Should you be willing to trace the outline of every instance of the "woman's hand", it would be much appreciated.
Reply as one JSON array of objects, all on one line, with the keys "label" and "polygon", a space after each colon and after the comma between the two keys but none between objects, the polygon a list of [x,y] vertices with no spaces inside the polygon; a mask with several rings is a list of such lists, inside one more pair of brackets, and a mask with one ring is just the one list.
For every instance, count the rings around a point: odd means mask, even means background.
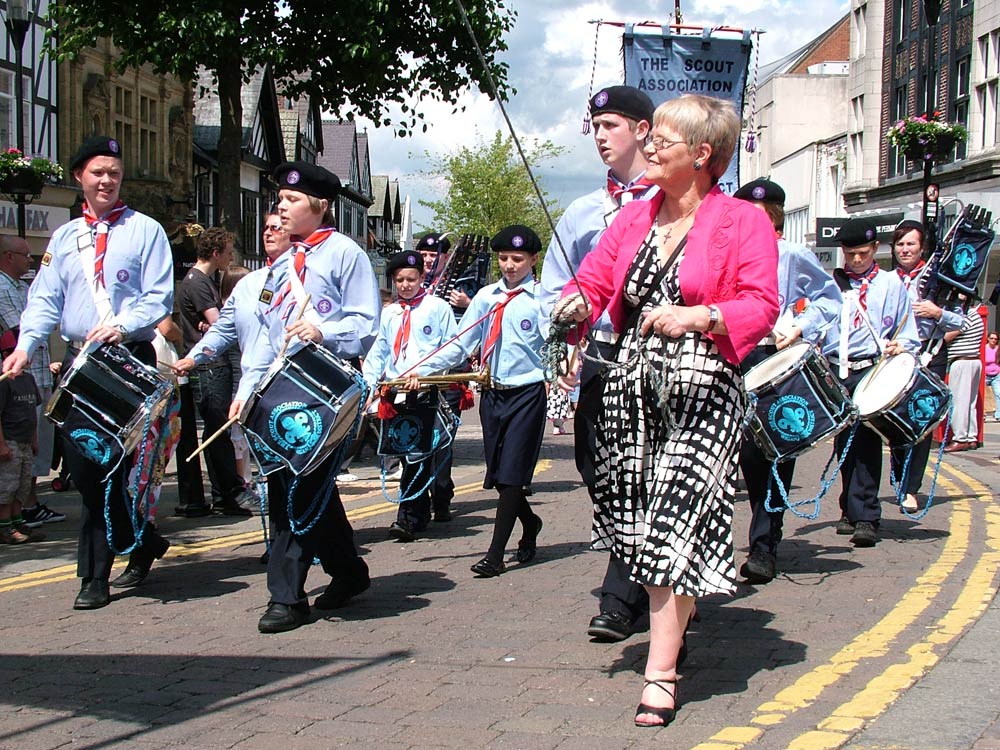
[{"label": "woman's hand", "polygon": [[775,332],[776,346],[779,351],[786,348],[801,338],[802,330],[797,326],[793,326],[784,334]]},{"label": "woman's hand", "polygon": [[700,318],[696,310],[689,307],[673,305],[662,305],[652,309],[644,318],[640,330],[641,335],[652,333],[671,338],[678,338],[690,331],[699,330],[698,325]]},{"label": "woman's hand", "polygon": [[557,302],[552,311],[552,321],[560,323],[573,322],[582,322],[588,320],[592,312],[592,308],[587,300],[582,294],[577,293],[566,297]]}]

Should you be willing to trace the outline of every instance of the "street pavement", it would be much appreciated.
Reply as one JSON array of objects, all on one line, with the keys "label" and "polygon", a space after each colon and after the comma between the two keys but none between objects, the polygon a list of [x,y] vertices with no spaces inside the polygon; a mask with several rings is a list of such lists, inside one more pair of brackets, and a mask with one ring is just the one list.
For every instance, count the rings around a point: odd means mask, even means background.
[{"label": "street pavement", "polygon": [[[255,626],[267,603],[259,519],[171,517],[177,497],[172,475],[163,489],[158,525],[174,545],[140,588],[116,592],[109,608],[74,612],[77,495],[44,490],[43,501],[71,516],[65,523],[46,524],[47,542],[0,548],[0,600],[3,604],[0,748],[13,750],[155,748],[264,750],[339,747],[394,748],[692,748],[706,750],[849,748],[853,750],[1000,749],[1000,610],[995,599],[1000,563],[1000,515],[994,494],[1000,425],[989,423],[983,448],[948,456],[939,474],[934,505],[920,521],[899,514],[883,481],[884,519],[878,546],[857,550],[835,531],[838,479],[815,518],[788,516],[776,580],[765,586],[740,585],[735,597],[705,597],[689,636],[690,655],[682,671],[677,719],[662,731],[632,726],[648,643],[646,628],[620,644],[593,643],[586,635],[607,557],[588,550],[590,505],[573,466],[571,436],[546,436],[531,501],[544,522],[537,560],[493,579],[476,579],[468,569],[488,548],[496,493],[482,490],[482,450],[477,417],[467,414],[457,444],[455,518],[409,544],[392,543],[385,533],[396,508],[384,499],[372,461],[353,467],[360,481],[342,485],[342,494],[373,577],[372,588],[340,611],[313,614],[308,625],[288,634],[260,635]],[[798,461],[793,500],[815,496],[829,450],[822,445]],[[736,508],[737,566],[745,556],[748,507],[742,494]],[[328,582],[317,567],[306,586],[313,598]]]}]

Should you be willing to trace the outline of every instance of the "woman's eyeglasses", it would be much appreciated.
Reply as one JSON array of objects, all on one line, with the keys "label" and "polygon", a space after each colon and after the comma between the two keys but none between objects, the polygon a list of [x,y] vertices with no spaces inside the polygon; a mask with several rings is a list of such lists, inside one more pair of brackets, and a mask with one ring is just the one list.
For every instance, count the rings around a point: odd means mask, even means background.
[{"label": "woman's eyeglasses", "polygon": [[279,222],[275,224],[266,224],[264,227],[264,232],[279,233],[282,231],[282,226]]},{"label": "woman's eyeglasses", "polygon": [[673,140],[661,137],[652,137],[648,142],[657,150],[668,148],[672,145],[686,143],[682,140]]}]

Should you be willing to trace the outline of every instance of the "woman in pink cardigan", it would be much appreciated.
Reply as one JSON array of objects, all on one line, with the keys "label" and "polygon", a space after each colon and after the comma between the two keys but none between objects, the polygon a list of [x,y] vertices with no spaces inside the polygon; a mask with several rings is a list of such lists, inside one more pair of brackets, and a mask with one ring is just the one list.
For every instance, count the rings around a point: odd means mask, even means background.
[{"label": "woman in pink cardigan", "polygon": [[778,316],[776,239],[766,215],[748,203],[727,197],[718,187],[739,139],[740,121],[729,102],[689,94],[661,105],[655,112],[646,176],[662,191],[650,201],[627,203],[581,266],[574,281],[567,285],[553,315],[556,320],[594,323],[606,308],[620,336],[614,363],[609,367],[598,439],[598,467],[592,546],[613,552],[630,566],[633,578],[649,592],[651,634],[643,691],[634,722],[640,726],[666,726],[675,717],[678,656],[697,596],[734,592],[736,579],[732,530],[734,484],[745,404],[739,362],[773,327]]}]

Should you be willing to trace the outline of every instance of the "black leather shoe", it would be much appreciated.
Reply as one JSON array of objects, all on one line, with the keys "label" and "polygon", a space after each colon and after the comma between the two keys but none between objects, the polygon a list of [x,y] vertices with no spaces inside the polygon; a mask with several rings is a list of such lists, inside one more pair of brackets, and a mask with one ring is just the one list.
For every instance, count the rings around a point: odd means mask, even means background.
[{"label": "black leather shoe", "polygon": [[147,576],[155,560],[163,557],[170,545],[169,541],[157,535],[141,547],[133,551],[130,555],[129,562],[124,572],[111,582],[111,586],[117,588],[130,588],[139,585]]},{"label": "black leather shoe", "polygon": [[445,508],[443,509],[435,509],[433,515],[433,521],[437,523],[442,523],[452,521],[452,515],[449,508]]},{"label": "black leather shoe", "polygon": [[258,622],[258,630],[262,633],[275,633],[291,631],[298,628],[307,621],[309,614],[309,605],[305,603],[299,603],[288,605],[270,602],[265,613]]},{"label": "black leather shoe", "polygon": [[110,603],[110,595],[108,582],[104,580],[94,579],[85,579],[82,583],[81,588],[73,604],[73,608],[79,610],[86,610],[102,608]]},{"label": "black leather shoe", "polygon": [[776,556],[759,548],[753,550],[740,568],[740,575],[752,584],[759,585],[766,584],[773,580],[776,574]]},{"label": "black leather shoe", "polygon": [[363,579],[354,579],[346,581],[339,579],[333,579],[322,594],[317,597],[314,603],[315,608],[319,610],[332,610],[342,606],[353,597],[367,590],[370,586],[370,580],[367,576]]},{"label": "black leather shoe", "polygon": [[174,514],[181,517],[192,518],[203,517],[211,515],[212,511],[208,505],[204,504],[183,504],[175,507]]},{"label": "black leather shoe", "polygon": [[839,535],[853,535],[855,528],[855,524],[850,521],[846,516],[842,516],[837,523],[836,528],[836,533]]},{"label": "black leather shoe", "polygon": [[877,528],[870,522],[864,521],[860,521],[856,523],[851,540],[855,547],[874,547],[878,539]]},{"label": "black leather shoe", "polygon": [[594,639],[604,642],[616,642],[629,638],[633,631],[633,620],[625,614],[616,611],[603,612],[591,619],[587,633]]},{"label": "black leather shoe", "polygon": [[399,520],[392,523],[389,529],[389,537],[401,542],[412,542],[416,539],[413,528],[409,522],[405,520]]},{"label": "black leather shoe", "polygon": [[499,576],[505,572],[505,565],[502,561],[496,564],[492,562],[487,558],[484,558],[470,567],[471,571],[477,574],[477,576],[486,578]]},{"label": "black leather shoe", "polygon": [[535,533],[530,539],[526,538],[522,538],[519,542],[517,551],[514,558],[520,563],[527,563],[535,558],[537,550],[537,537],[542,529],[543,523],[541,518],[535,515]]}]

